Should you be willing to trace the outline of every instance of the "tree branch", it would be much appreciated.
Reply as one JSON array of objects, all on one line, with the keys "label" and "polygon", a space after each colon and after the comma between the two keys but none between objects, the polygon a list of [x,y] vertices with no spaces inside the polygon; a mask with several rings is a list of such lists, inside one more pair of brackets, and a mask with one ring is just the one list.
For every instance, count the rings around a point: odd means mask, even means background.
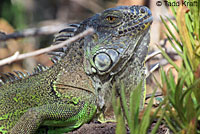
[{"label": "tree branch", "polygon": [[24,59],[30,57],[38,55],[49,52],[56,49],[64,47],[64,46],[69,44],[77,40],[86,36],[94,33],[94,32],[93,28],[90,28],[81,33],[73,37],[68,39],[68,40],[62,42],[56,45],[51,46],[46,48],[40,49],[35,51],[22,54],[19,54],[19,52],[17,52],[12,56],[2,60],[0,60],[0,66],[7,64],[10,64],[12,62]]},{"label": "tree branch", "polygon": [[34,36],[43,35],[47,35],[56,33],[65,28],[69,25],[65,24],[62,24],[60,25],[53,25],[45,26],[38,28],[30,28],[23,31],[15,32],[10,34],[6,34],[2,32],[0,32],[0,41],[5,41],[11,39],[16,39],[26,37]]}]

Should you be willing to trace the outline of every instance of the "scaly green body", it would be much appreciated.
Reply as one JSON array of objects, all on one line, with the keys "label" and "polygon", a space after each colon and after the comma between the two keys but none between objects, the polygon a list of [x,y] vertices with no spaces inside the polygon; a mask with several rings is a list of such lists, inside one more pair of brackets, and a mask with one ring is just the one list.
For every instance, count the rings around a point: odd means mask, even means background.
[{"label": "scaly green body", "polygon": [[71,28],[63,29],[55,39],[54,45],[67,39],[83,31],[89,27],[93,27],[96,32],[92,35],[87,36],[82,39],[63,48],[52,52],[51,55],[53,55],[52,60],[55,64],[49,68],[39,65],[31,75],[18,72],[15,75],[10,73],[2,75],[0,81],[2,84],[0,87],[0,133],[24,134],[35,133],[44,126],[50,127],[48,133],[62,133],[67,132],[79,127],[83,124],[92,120],[96,113],[105,112],[109,109],[111,102],[111,90],[114,83],[119,86],[119,80],[125,81],[127,89],[127,95],[129,92],[128,88],[132,85],[137,85],[141,79],[145,79],[144,68],[144,61],[147,54],[149,41],[149,28],[152,22],[151,13],[148,8],[140,6],[122,6],[114,8],[108,9],[101,13],[97,14],[92,17],[85,20],[82,23],[71,25]]}]

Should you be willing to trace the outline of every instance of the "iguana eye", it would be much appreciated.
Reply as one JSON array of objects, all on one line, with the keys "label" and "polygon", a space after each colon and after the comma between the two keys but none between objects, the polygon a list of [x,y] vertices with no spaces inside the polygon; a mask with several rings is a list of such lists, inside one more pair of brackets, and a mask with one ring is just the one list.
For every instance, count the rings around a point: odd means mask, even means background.
[{"label": "iguana eye", "polygon": [[106,19],[109,23],[113,23],[117,18],[118,17],[112,16],[107,16]]},{"label": "iguana eye", "polygon": [[111,65],[112,62],[110,58],[107,54],[103,53],[101,53],[97,54],[94,58],[94,62],[96,67],[99,71],[104,71],[108,70]]}]

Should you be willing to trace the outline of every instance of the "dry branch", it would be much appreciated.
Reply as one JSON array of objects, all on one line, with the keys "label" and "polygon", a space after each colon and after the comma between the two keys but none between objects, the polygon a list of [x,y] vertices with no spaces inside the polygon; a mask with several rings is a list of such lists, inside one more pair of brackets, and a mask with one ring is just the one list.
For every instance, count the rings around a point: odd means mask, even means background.
[{"label": "dry branch", "polygon": [[93,33],[94,33],[94,30],[91,28],[88,29],[81,33],[57,45],[52,46],[45,48],[37,50],[32,52],[21,54],[18,53],[20,52],[17,52],[12,56],[2,60],[0,60],[0,66],[7,64],[11,64],[10,63],[15,61],[24,59],[30,57],[46,53],[56,49],[61,48],[64,46],[69,44],[77,40]]},{"label": "dry branch", "polygon": [[66,24],[62,24],[58,25],[53,25],[45,26],[38,28],[30,28],[23,31],[15,32],[10,34],[6,34],[0,31],[0,41],[5,41],[9,39],[16,39],[26,37],[34,36],[43,35],[47,35],[56,33],[65,28],[69,25]]}]

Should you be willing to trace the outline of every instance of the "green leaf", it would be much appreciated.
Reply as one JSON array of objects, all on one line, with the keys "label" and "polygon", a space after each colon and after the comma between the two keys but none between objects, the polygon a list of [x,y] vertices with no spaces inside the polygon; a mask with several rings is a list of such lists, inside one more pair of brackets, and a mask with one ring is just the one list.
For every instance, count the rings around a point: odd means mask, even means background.
[{"label": "green leaf", "polygon": [[169,69],[169,77],[168,78],[169,82],[169,86],[170,88],[168,89],[172,90],[173,93],[177,92],[176,91],[176,83],[174,77],[173,73],[172,75],[172,71],[173,70]]},{"label": "green leaf", "polygon": [[[182,52],[179,51],[171,39],[167,33],[164,34],[168,37],[167,38],[171,45],[180,57],[183,59],[183,55]],[[181,46],[181,51],[183,49]]]},{"label": "green leaf", "polygon": [[172,20],[167,16],[165,16],[170,23],[176,31],[178,34],[179,32],[179,30],[174,22],[172,22]]},{"label": "green leaf", "polygon": [[157,45],[157,46],[160,50],[162,54],[167,60],[177,71],[178,72],[179,72],[179,68],[174,62],[165,52],[161,47],[162,46]]},{"label": "green leaf", "polygon": [[[124,84],[125,83],[121,82],[120,94],[122,105],[122,109],[124,110],[124,114],[128,123],[128,125],[130,129],[130,133],[132,134],[134,131],[133,125],[134,126],[133,120],[130,120],[132,119],[128,117],[130,117],[129,112],[129,111],[126,99],[125,91],[124,87],[125,88]],[[135,97],[133,101],[137,101],[137,97],[136,99]],[[139,94],[136,95],[139,96]]]},{"label": "green leaf", "polygon": [[123,114],[122,114],[120,102],[120,98],[117,98],[117,102],[116,100],[117,104],[117,118],[115,119],[117,119],[116,134],[125,134],[126,132],[126,127]]},{"label": "green leaf", "polygon": [[120,98],[118,97],[116,97],[116,87],[114,83],[112,90],[112,104],[114,112],[117,122],[116,130],[116,134],[122,134],[126,133],[126,128],[125,123],[121,109],[121,107]]},{"label": "green leaf", "polygon": [[153,103],[153,99],[156,91],[155,89],[152,95],[149,103],[146,109],[145,110],[144,115],[142,119],[140,127],[140,132],[139,130],[140,134],[146,134],[147,132],[148,127],[150,123],[150,114]]},{"label": "green leaf", "polygon": [[[156,134],[157,131],[160,125],[162,120],[163,120],[164,115],[166,111],[166,107],[164,107],[163,111],[162,109],[162,114],[161,115],[157,121],[154,127],[151,132],[151,134]],[[161,106],[162,106],[162,105],[161,104]],[[157,109],[157,111],[158,111],[158,110]]]},{"label": "green leaf", "polygon": [[175,126],[171,123],[173,122],[171,121],[169,116],[165,114],[164,118],[168,126],[173,132],[175,134],[177,134],[178,133]]},{"label": "green leaf", "polygon": [[141,81],[134,90],[132,90],[130,97],[130,126],[134,126],[133,129],[134,129],[134,133],[136,133],[138,131],[139,119],[139,113],[140,105],[141,97],[142,89],[142,85],[143,81]]},{"label": "green leaf", "polygon": [[[174,16],[176,17],[176,11],[177,7],[175,6],[170,6],[170,8]],[[176,0],[168,0],[168,2],[176,2]]]},{"label": "green leaf", "polygon": [[179,41],[178,42],[177,38],[173,33],[169,27],[166,22],[163,18],[164,17],[160,16],[161,20],[163,23],[165,27],[173,39],[177,44],[180,48],[181,49],[180,45],[181,47],[181,45]]}]

